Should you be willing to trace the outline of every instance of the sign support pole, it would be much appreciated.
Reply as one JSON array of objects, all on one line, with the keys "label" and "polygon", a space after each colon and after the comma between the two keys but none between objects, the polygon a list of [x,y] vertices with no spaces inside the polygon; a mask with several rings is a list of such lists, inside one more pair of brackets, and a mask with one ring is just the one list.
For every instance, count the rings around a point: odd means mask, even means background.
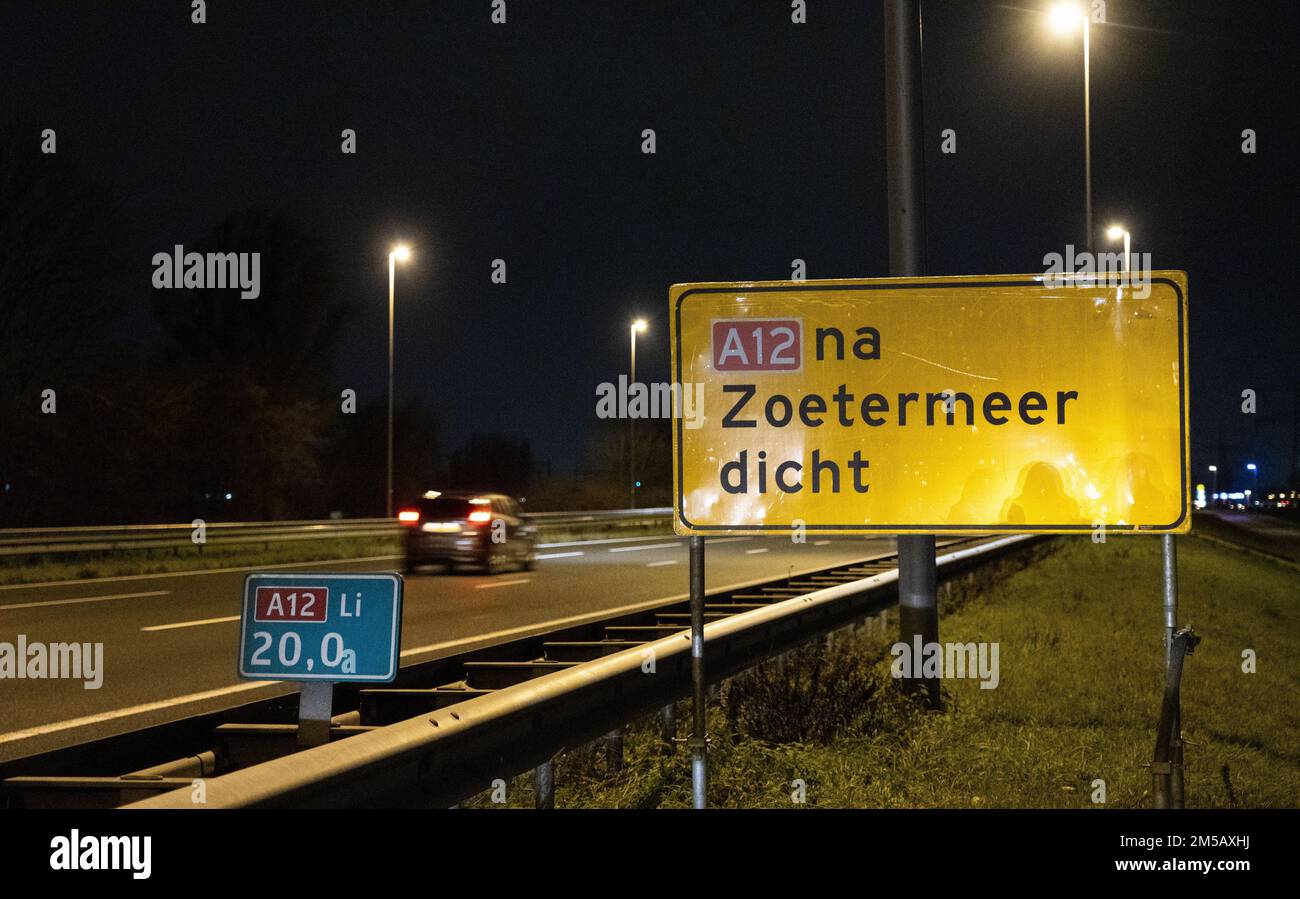
[{"label": "sign support pole", "polygon": [[692,783],[693,807],[700,810],[706,807],[707,748],[706,725],[706,691],[704,665],[704,638],[703,634],[705,593],[705,542],[702,536],[691,536],[689,540],[691,640],[691,664],[694,722],[690,744],[692,752]]},{"label": "sign support pole", "polygon": [[[887,170],[890,274],[898,277],[923,274],[924,191],[923,184],[921,57],[921,19],[920,0],[884,0]],[[938,629],[936,548],[934,535],[907,535],[898,537],[899,567],[900,641],[911,647],[919,636],[921,644],[937,643]],[[903,684],[911,691],[923,689],[931,706],[939,704],[939,683],[933,678],[924,680],[906,679]]]},{"label": "sign support pole", "polygon": [[330,740],[332,702],[334,683],[330,681],[305,681],[302,685],[299,710],[299,726],[297,738],[298,746],[311,747],[327,744]]},{"label": "sign support pole", "polygon": [[[1173,663],[1174,644],[1173,639],[1177,626],[1177,579],[1175,534],[1164,534],[1162,538],[1163,595],[1165,662],[1166,676]],[[1184,808],[1183,744],[1181,737],[1181,702],[1174,709],[1171,728],[1170,749],[1170,808]]]}]

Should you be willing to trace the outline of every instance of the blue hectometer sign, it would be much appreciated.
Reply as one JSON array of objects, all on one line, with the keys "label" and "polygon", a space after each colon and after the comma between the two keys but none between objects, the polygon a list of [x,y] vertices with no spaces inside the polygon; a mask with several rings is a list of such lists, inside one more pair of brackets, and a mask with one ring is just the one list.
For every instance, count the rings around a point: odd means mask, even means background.
[{"label": "blue hectometer sign", "polygon": [[403,582],[398,574],[284,573],[253,573],[246,577],[241,618],[239,675],[246,679],[353,682],[388,682],[394,680],[399,664]]}]

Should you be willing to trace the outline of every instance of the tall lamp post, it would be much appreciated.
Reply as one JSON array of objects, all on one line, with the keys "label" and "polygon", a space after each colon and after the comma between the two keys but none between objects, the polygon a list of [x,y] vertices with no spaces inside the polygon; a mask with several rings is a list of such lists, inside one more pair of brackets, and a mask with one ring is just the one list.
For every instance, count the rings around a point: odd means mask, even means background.
[{"label": "tall lamp post", "polygon": [[[1252,475],[1252,479],[1253,497],[1257,502],[1259,493],[1258,488],[1258,468],[1256,464],[1252,462],[1247,464],[1246,468]],[[1248,507],[1250,504],[1248,501]]]},{"label": "tall lamp post", "polygon": [[1087,249],[1091,252],[1093,244],[1091,154],[1090,123],[1090,18],[1073,2],[1062,2],[1051,8],[1050,21],[1055,30],[1062,33],[1072,33],[1075,27],[1082,22],[1083,42],[1084,133],[1085,184],[1085,208],[1087,243]]},{"label": "tall lamp post", "polygon": [[393,513],[393,420],[394,398],[394,308],[395,286],[395,267],[397,262],[406,262],[410,257],[410,248],[404,244],[395,245],[388,255],[389,282],[388,303],[388,390],[387,429],[387,464],[386,517],[392,518]]},{"label": "tall lamp post", "polygon": [[[629,415],[630,423],[629,457],[629,476],[630,508],[636,508],[635,451],[635,417]],[[647,328],[647,322],[643,319],[637,319],[630,325],[630,372],[629,391],[636,382],[635,368],[637,333],[644,333]]]},{"label": "tall lamp post", "polygon": [[1212,499],[1216,501],[1217,505],[1218,494],[1217,483],[1217,465],[1209,465],[1208,469],[1212,476]]}]

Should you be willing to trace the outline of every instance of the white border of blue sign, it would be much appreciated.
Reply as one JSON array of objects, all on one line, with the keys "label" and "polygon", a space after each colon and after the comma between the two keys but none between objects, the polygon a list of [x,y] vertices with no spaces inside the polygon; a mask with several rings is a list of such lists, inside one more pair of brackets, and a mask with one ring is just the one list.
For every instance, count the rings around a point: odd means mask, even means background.
[{"label": "white border of blue sign", "polygon": [[[292,572],[269,571],[248,573],[245,578],[241,600],[240,631],[237,659],[237,669],[239,677],[244,680],[267,682],[295,682],[325,680],[339,683],[362,682],[375,682],[386,683],[394,680],[400,667],[401,639],[404,599],[404,580],[399,573]],[[320,578],[324,586],[332,586],[326,581],[339,578],[378,580],[391,580],[395,586],[395,605],[392,629],[392,654],[390,658],[389,671],[386,676],[341,676],[336,672],[317,674],[261,676],[246,673],[243,666],[245,643],[250,616],[250,585],[254,577],[283,577]]]}]

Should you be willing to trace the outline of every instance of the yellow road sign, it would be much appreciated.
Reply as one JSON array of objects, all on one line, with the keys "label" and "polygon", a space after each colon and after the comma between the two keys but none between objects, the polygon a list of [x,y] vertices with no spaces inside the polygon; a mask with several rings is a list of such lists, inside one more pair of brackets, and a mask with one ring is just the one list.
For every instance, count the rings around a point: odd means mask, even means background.
[{"label": "yellow road sign", "polygon": [[677,284],[669,289],[673,377],[686,390],[704,384],[703,413],[674,420],[675,528],[680,533],[766,532],[857,533],[1066,533],[1091,531],[1185,533],[1190,526],[1185,272],[1156,271],[1133,280],[1034,275],[970,276],[781,282]]}]

